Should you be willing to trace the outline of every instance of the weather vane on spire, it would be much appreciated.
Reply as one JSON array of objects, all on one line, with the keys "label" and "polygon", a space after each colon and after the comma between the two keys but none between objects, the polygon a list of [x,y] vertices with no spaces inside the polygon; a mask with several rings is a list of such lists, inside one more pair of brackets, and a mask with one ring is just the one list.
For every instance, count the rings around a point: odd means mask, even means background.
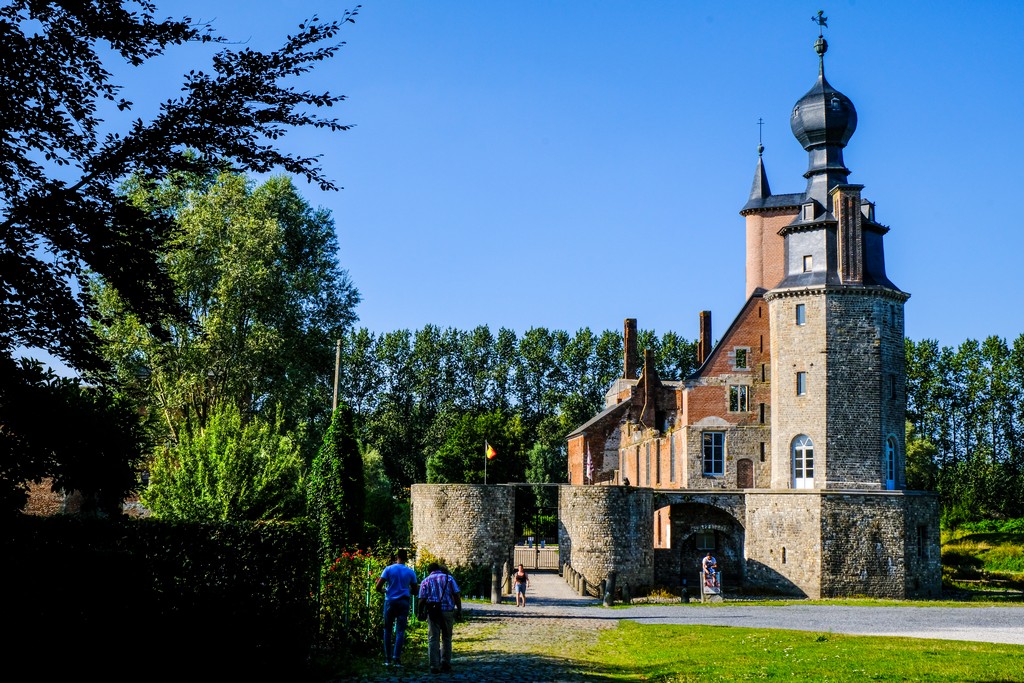
[{"label": "weather vane on spire", "polygon": [[828,18],[824,15],[822,10],[817,11],[817,15],[812,17],[812,21],[813,21],[819,25],[819,36],[823,36],[823,28],[827,27],[827,22]]}]

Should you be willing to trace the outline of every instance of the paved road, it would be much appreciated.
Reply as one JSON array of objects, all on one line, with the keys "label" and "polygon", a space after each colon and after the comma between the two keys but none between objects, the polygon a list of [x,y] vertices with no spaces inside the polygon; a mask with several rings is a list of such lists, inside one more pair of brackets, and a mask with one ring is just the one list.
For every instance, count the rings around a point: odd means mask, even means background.
[{"label": "paved road", "polygon": [[[557,574],[532,574],[528,608],[531,616],[546,617],[622,620],[626,619],[648,624],[697,624],[839,633],[858,635],[882,635],[1013,644],[1024,645],[1024,607],[862,607],[819,605],[758,606],[726,603],[714,605],[690,604],[645,605],[615,609],[602,608],[597,600],[580,598]],[[467,610],[476,614],[497,613],[520,610],[513,603],[500,605],[468,604]]]}]

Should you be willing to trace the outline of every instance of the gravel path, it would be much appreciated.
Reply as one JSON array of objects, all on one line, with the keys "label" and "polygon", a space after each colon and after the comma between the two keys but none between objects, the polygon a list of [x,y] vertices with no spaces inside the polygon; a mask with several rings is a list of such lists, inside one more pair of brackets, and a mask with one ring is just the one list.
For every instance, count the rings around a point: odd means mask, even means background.
[{"label": "gravel path", "polygon": [[[410,662],[400,670],[382,670],[378,674],[344,680],[370,683],[502,681],[560,683],[579,683],[604,679],[577,669],[571,654],[594,645],[601,629],[614,628],[621,619],[651,624],[697,624],[780,629],[861,635],[882,635],[1017,644],[1024,645],[1024,607],[949,608],[935,607],[855,607],[790,604],[776,607],[733,604],[706,605],[694,604],[647,605],[615,609],[603,609],[598,600],[579,598],[558,575],[534,573],[525,609],[509,601],[502,604],[464,603],[464,610],[471,619],[456,625],[452,674],[429,675],[425,662]],[[548,653],[566,653],[565,657]]]}]

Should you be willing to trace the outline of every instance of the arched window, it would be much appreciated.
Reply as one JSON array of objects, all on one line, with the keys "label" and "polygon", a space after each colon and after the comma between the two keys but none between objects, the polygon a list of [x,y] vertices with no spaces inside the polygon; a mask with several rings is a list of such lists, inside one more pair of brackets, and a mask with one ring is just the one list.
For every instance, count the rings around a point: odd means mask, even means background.
[{"label": "arched window", "polygon": [[885,488],[893,491],[896,487],[897,457],[897,446],[895,438],[891,436],[886,440],[885,451]]},{"label": "arched window", "polygon": [[810,489],[814,487],[814,472],[813,443],[809,436],[799,435],[792,441],[793,488],[800,489]]}]

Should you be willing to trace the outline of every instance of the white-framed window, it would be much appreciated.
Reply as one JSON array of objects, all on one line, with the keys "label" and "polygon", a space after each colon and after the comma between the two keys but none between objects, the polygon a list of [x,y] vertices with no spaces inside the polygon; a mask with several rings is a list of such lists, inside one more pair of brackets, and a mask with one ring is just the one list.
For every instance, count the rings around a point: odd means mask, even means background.
[{"label": "white-framed window", "polygon": [[702,432],[702,439],[703,465],[703,474],[706,476],[724,476],[724,456],[725,432]]},{"label": "white-framed window", "polygon": [[745,385],[731,385],[729,388],[729,412],[749,412],[749,387]]},{"label": "white-framed window", "polygon": [[747,369],[749,361],[749,347],[736,347],[734,350],[734,369]]},{"label": "white-framed window", "polygon": [[802,264],[803,272],[811,272],[813,269],[813,255],[804,255],[802,258]]},{"label": "white-framed window", "polygon": [[697,550],[715,550],[715,536],[713,531],[702,531],[695,534],[695,542]]},{"label": "white-framed window", "polygon": [[802,220],[813,220],[814,216],[814,204],[810,202],[802,205]]},{"label": "white-framed window", "polygon": [[801,326],[806,324],[806,305],[801,303],[795,305],[795,319],[796,325]]},{"label": "white-framed window", "polygon": [[800,371],[796,373],[796,395],[803,396],[807,394],[807,373],[804,371]]},{"label": "white-framed window", "polygon": [[806,435],[799,435],[792,441],[792,461],[793,489],[809,489],[814,487],[814,472],[813,441]]},{"label": "white-framed window", "polygon": [[886,490],[894,490],[896,487],[896,480],[897,462],[898,456],[896,439],[891,436],[886,440],[885,451],[885,486]]}]

